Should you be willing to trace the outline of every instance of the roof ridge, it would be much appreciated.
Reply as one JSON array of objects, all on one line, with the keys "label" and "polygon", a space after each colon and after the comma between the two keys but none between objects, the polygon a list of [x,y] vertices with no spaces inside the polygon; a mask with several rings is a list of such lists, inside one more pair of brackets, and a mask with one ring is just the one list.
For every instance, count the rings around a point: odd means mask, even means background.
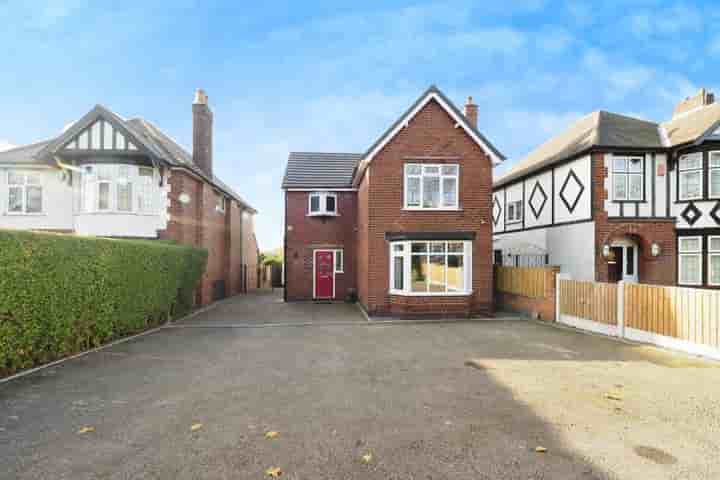
[{"label": "roof ridge", "polygon": [[648,120],[635,117],[626,114],[622,114],[605,110],[599,110],[600,113],[603,113],[607,115],[611,115],[613,116],[620,117],[631,120],[650,124],[655,125],[659,125],[659,123],[651,120]]}]

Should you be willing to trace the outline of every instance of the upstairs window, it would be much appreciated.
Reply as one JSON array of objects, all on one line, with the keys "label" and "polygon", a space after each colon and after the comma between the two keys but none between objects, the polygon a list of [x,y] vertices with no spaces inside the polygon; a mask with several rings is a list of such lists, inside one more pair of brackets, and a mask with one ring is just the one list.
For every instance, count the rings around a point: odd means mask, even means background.
[{"label": "upstairs window", "polygon": [[644,159],[641,157],[614,157],[613,162],[612,176],[613,188],[613,199],[616,201],[642,201],[644,194]]},{"label": "upstairs window", "polygon": [[31,172],[21,172],[12,170],[7,173],[8,193],[8,200],[7,213],[12,214],[40,214],[43,210],[43,191],[39,174]]},{"label": "upstairs window", "polygon": [[458,209],[458,191],[459,165],[455,164],[406,164],[404,173],[405,177],[405,192],[404,209]]},{"label": "upstairs window", "polygon": [[702,237],[695,236],[693,237],[679,237],[678,241],[679,257],[679,284],[684,285],[702,285]]},{"label": "upstairs window", "polygon": [[226,198],[222,193],[218,192],[216,192],[216,212],[221,213],[225,213],[226,209]]},{"label": "upstairs window", "polygon": [[720,286],[720,236],[710,236],[708,239],[708,284],[714,286]]},{"label": "upstairs window", "polygon": [[702,153],[694,153],[686,155],[680,157],[678,164],[679,188],[679,194],[678,199],[682,201],[702,199],[703,195],[703,168]]},{"label": "upstairs window", "polygon": [[523,215],[523,203],[521,199],[517,201],[513,201],[508,203],[507,210],[507,223],[516,223],[522,221]]},{"label": "upstairs window", "polygon": [[154,213],[154,199],[156,192],[153,168],[130,165],[117,165],[103,164],[84,166],[82,178],[81,210],[85,212],[109,212],[150,214]]},{"label": "upstairs window", "polygon": [[709,194],[711,198],[720,198],[720,151],[709,152]]},{"label": "upstairs window", "polygon": [[327,192],[314,192],[309,195],[309,215],[313,216],[330,215],[337,215],[337,198],[336,194]]}]

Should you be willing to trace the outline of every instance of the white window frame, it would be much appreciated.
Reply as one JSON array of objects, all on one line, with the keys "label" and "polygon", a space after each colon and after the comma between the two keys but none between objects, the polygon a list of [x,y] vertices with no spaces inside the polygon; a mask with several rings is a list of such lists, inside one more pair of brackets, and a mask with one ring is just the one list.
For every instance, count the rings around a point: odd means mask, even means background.
[{"label": "white window frame", "polygon": [[[44,187],[41,174],[37,171],[19,170],[14,169],[6,171],[6,180],[7,190],[5,198],[6,202],[5,214],[12,216],[34,216],[45,215],[45,196]],[[40,190],[41,208],[39,212],[27,212],[27,191],[28,187],[37,188]],[[21,189],[22,211],[10,211],[10,189]],[[10,175],[22,176],[24,182],[17,184],[10,184]],[[28,175],[36,176],[38,180],[37,184],[28,183]]]},{"label": "white window frame", "polygon": [[[403,209],[408,210],[431,211],[455,211],[460,210],[459,201],[460,177],[460,165],[456,163],[433,164],[429,163],[405,163],[403,171]],[[424,177],[437,177],[439,180],[439,189],[440,207],[423,207],[424,191]],[[444,205],[444,179],[455,179],[455,190],[454,205],[448,206]],[[409,195],[408,182],[409,178],[419,178],[419,205],[409,205]],[[456,168],[456,174],[450,175],[442,173],[442,167],[448,167],[452,166]],[[407,170],[411,167],[420,167],[420,174],[409,174]],[[426,168],[438,168],[438,174],[426,173]]]},{"label": "white window frame", "polygon": [[[642,202],[644,198],[645,190],[645,160],[644,156],[612,156],[612,189],[613,201]],[[631,177],[641,177],[641,188],[639,197],[635,198],[631,197],[630,192],[631,192],[630,181]],[[621,198],[616,195],[615,183],[618,178],[624,178],[625,182],[625,198]],[[640,171],[635,171],[631,170],[630,165],[633,160],[640,160]],[[616,161],[623,160],[625,165],[621,170],[616,167]]]},{"label": "white window frame", "polygon": [[[702,249],[702,244],[703,236],[682,236],[678,238],[678,284],[681,285],[698,286],[702,285],[703,272]],[[689,282],[682,282],[682,268],[684,260],[691,257],[695,257],[699,258],[699,277],[697,281]],[[700,248],[696,250],[682,250],[682,240],[697,240]]]},{"label": "white window frame", "polygon": [[708,285],[713,286],[720,286],[720,281],[714,282],[712,280],[712,259],[715,257],[720,257],[720,249],[712,249],[712,243],[714,239],[720,242],[720,236],[716,235],[712,236],[708,236],[707,243],[708,241],[708,260],[707,258],[708,266]]},{"label": "white window frame", "polygon": [[[343,249],[334,249],[333,253],[334,274],[340,273],[344,273],[344,253]],[[340,264],[338,267],[338,258]]]},{"label": "white window frame", "polygon": [[[338,206],[337,195],[336,193],[315,191],[310,193],[308,196],[308,216],[338,216]],[[319,210],[315,212],[312,211],[312,198],[317,196],[319,204]],[[327,210],[327,198],[333,198],[335,207],[334,211]]]},{"label": "white window frame", "polygon": [[[678,201],[684,201],[699,200],[703,198],[703,190],[704,174],[702,153],[699,152],[683,155],[678,159]],[[700,191],[698,195],[690,197],[682,194],[682,180],[683,176],[692,173],[697,173],[698,171],[700,175]],[[683,160],[686,160],[692,157],[699,157],[700,161],[700,167],[684,168],[682,166]]]},{"label": "white window frame", "polygon": [[[157,181],[156,170],[151,167],[128,164],[87,164],[83,166],[80,194],[81,198],[81,213],[86,214],[91,213],[96,214],[157,215],[156,196]],[[130,185],[130,210],[119,210],[118,185],[125,182]],[[103,183],[108,185],[108,208],[100,210],[100,187]],[[98,168],[113,168],[109,179],[99,179]],[[128,168],[128,177],[120,177],[120,168]],[[139,181],[149,177],[140,175],[141,171],[151,171],[150,180]],[[141,206],[140,197],[144,199]]]},{"label": "white window frame", "polygon": [[218,191],[215,191],[216,199],[216,205],[215,209],[217,213],[224,214],[226,211],[226,200],[227,202],[225,195]]},{"label": "white window frame", "polygon": [[[472,241],[464,240],[432,240],[428,241],[422,240],[413,240],[409,241],[389,241],[389,293],[393,295],[410,296],[465,296],[472,295]],[[434,255],[444,255],[445,259],[445,266],[447,272],[448,255],[462,255],[463,259],[463,274],[464,290],[460,291],[447,291],[447,277],[445,280],[445,292],[414,292],[411,290],[412,248],[412,243],[424,243],[428,244],[428,254],[414,254],[417,255],[426,255],[429,263],[430,257]],[[403,257],[403,276],[404,284],[402,289],[394,289],[395,282],[394,259],[398,257]],[[463,243],[463,253],[448,252],[448,243]],[[445,243],[445,253],[434,253],[430,252],[430,246],[434,243]],[[403,245],[403,252],[395,252],[393,248],[396,245]]]},{"label": "white window frame", "polygon": [[[515,200],[508,203],[506,210],[506,224],[513,224],[522,222],[524,213],[523,202],[522,200]],[[513,216],[510,215],[512,209]]]},{"label": "white window frame", "polygon": [[[708,183],[709,181],[708,190],[709,198],[720,198],[720,190],[716,191],[713,191],[713,186],[712,179],[714,175],[720,176],[720,151],[709,151],[708,154]],[[715,155],[717,163],[714,167],[713,163],[713,158]]]}]

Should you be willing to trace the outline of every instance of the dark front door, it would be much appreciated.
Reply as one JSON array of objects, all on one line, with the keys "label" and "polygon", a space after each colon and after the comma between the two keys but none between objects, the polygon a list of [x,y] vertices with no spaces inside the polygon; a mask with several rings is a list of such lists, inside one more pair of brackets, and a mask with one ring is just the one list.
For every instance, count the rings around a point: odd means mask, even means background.
[{"label": "dark front door", "polygon": [[612,283],[616,283],[623,279],[623,275],[624,255],[623,256],[624,250],[622,247],[611,247],[611,256],[608,262],[608,281]]},{"label": "dark front door", "polygon": [[315,251],[315,298],[329,299],[334,297],[334,266],[333,251]]}]

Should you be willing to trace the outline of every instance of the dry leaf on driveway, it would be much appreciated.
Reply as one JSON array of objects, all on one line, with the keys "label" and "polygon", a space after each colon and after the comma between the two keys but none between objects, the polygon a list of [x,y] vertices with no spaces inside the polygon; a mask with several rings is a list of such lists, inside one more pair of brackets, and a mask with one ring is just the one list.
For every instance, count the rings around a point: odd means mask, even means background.
[{"label": "dry leaf on driveway", "polygon": [[546,453],[547,451],[548,450],[544,447],[542,446],[538,446],[535,448],[535,452],[540,453]]},{"label": "dry leaf on driveway", "polygon": [[83,427],[76,433],[81,434],[91,433],[95,431],[95,428],[91,426],[86,426],[84,427]]},{"label": "dry leaf on driveway", "polygon": [[605,396],[606,399],[617,401],[621,401],[622,399],[622,398],[619,394],[613,393],[606,393]]},{"label": "dry leaf on driveway", "polygon": [[190,429],[193,432],[198,430],[202,428],[203,426],[203,424],[201,423],[193,423]]},{"label": "dry leaf on driveway", "polygon": [[367,453],[361,457],[364,463],[369,463],[372,461],[373,457],[371,453]]},{"label": "dry leaf on driveway", "polygon": [[279,432],[275,431],[269,431],[265,434],[265,438],[269,439],[273,439],[278,437],[279,436]]},{"label": "dry leaf on driveway", "polygon": [[281,476],[282,475],[282,471],[280,468],[276,467],[270,467],[272,468],[268,468],[265,472],[266,475],[270,477],[277,478]]}]

